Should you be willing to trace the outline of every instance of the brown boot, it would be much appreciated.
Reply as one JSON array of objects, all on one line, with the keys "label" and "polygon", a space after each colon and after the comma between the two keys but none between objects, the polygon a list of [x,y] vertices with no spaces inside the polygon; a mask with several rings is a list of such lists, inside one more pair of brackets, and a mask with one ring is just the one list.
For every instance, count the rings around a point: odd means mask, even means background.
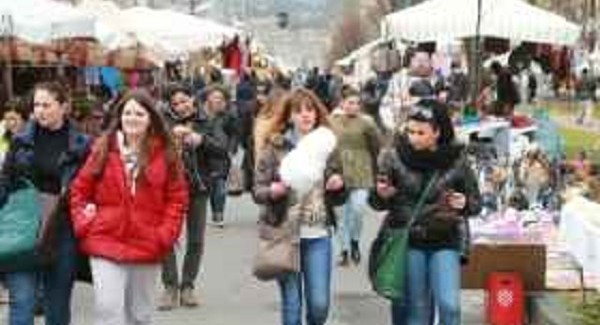
[{"label": "brown boot", "polygon": [[166,287],[160,299],[159,303],[158,310],[163,311],[168,311],[178,307],[178,290],[174,288],[168,287]]},{"label": "brown boot", "polygon": [[181,306],[190,308],[197,307],[199,304],[199,300],[197,296],[192,288],[185,288],[181,290],[180,297],[180,302]]}]

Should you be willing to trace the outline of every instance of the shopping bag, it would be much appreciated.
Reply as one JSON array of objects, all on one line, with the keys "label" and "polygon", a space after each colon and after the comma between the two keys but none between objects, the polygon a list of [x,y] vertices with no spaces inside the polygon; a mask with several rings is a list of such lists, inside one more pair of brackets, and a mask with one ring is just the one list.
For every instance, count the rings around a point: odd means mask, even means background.
[{"label": "shopping bag", "polygon": [[371,248],[369,259],[369,275],[373,289],[378,295],[391,300],[402,298],[405,291],[405,282],[407,274],[408,246],[409,231],[405,228],[398,229],[390,228],[385,228],[380,231]]},{"label": "shopping bag", "polygon": [[227,187],[228,191],[228,195],[233,196],[239,196],[243,194],[243,189],[244,191],[243,184],[242,173],[240,168],[236,166],[235,166],[230,169]]}]

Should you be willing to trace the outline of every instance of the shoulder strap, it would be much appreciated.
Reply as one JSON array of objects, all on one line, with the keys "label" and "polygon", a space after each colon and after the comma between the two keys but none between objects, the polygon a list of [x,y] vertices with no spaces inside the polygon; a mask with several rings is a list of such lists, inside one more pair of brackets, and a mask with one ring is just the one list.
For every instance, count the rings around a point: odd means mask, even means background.
[{"label": "shoulder strap", "polygon": [[435,171],[433,175],[430,178],[426,186],[421,193],[416,205],[410,218],[407,224],[407,229],[413,225],[421,211],[425,202],[426,198],[430,192],[437,180],[439,176],[439,171]]}]

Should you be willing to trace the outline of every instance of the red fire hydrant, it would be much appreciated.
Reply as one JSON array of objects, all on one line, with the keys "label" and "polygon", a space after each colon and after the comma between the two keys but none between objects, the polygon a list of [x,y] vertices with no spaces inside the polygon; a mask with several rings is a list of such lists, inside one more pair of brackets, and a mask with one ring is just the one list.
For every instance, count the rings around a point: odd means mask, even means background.
[{"label": "red fire hydrant", "polygon": [[486,314],[487,324],[492,325],[524,325],[524,289],[522,277],[518,273],[510,272],[493,272],[488,277],[486,299]]}]

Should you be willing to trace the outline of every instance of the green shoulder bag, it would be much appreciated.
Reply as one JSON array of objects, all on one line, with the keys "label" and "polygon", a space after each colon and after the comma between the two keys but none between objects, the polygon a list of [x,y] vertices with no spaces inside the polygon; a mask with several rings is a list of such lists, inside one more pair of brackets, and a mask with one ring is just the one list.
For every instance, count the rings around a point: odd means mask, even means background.
[{"label": "green shoulder bag", "polygon": [[37,251],[38,235],[40,229],[42,214],[39,199],[39,193],[30,181],[24,179],[20,179],[16,190],[10,193],[5,204],[0,209],[0,272],[7,272],[22,271],[34,269],[38,266],[38,255]]},{"label": "green shoulder bag", "polygon": [[373,290],[379,295],[390,300],[400,300],[404,298],[407,269],[409,238],[410,230],[420,212],[431,189],[437,180],[438,173],[436,172],[431,178],[421,194],[412,214],[405,227],[401,228],[391,228],[383,226],[371,247],[369,259],[369,275]]}]

